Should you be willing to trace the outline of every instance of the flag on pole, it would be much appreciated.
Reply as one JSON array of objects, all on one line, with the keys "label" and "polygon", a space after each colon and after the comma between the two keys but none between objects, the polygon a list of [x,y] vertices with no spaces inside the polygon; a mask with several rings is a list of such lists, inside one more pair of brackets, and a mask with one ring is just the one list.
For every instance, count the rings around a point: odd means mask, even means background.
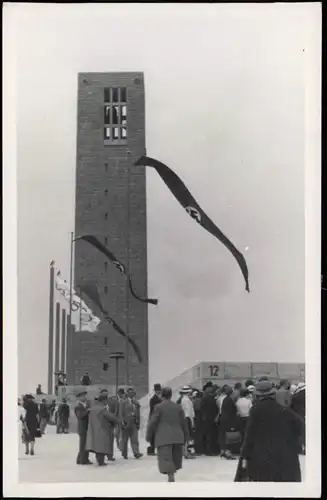
[{"label": "flag on pole", "polygon": [[[76,292],[73,288],[72,291],[72,301],[71,320],[71,324],[74,325],[77,331],[87,331],[92,333],[96,332],[101,321],[93,312]],[[58,297],[60,297],[60,301],[63,307],[69,307],[70,297],[70,287],[66,280],[61,277],[61,272],[57,271],[55,278],[55,292]]]}]

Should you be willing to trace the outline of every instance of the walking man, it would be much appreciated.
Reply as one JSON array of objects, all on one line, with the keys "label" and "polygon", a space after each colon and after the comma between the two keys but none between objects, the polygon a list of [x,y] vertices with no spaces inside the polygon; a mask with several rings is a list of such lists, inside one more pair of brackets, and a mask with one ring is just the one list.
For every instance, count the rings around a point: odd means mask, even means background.
[{"label": "walking man", "polygon": [[154,438],[157,451],[159,473],[168,475],[168,482],[175,482],[175,475],[176,471],[182,468],[184,446],[188,439],[188,430],[186,421],[182,407],[178,404],[171,401],[172,393],[171,388],[166,387],[162,389],[162,403],[158,404],[155,409],[148,424],[146,436],[146,441],[151,442]]},{"label": "walking man", "polygon": [[87,391],[83,391],[77,394],[78,401],[75,407],[75,413],[77,420],[78,425],[77,430],[79,437],[79,451],[77,457],[76,463],[80,465],[93,464],[89,459],[89,454],[86,450],[86,444],[87,434],[89,415],[89,405],[87,401]]},{"label": "walking man", "polygon": [[138,432],[140,428],[140,405],[136,398],[136,394],[134,388],[129,388],[127,391],[127,398],[121,402],[120,409],[121,431],[122,435],[121,444],[121,451],[124,459],[128,459],[128,442],[131,441],[131,445],[134,456],[137,459],[141,458],[143,455],[139,450]]},{"label": "walking man", "polygon": [[[150,401],[150,405],[149,420],[150,420],[156,406],[156,405],[161,403],[162,402],[161,393],[161,389],[162,391],[161,385],[157,383],[157,384],[154,385],[154,394],[151,398]],[[147,455],[151,456],[155,455],[155,451],[154,438],[150,443],[150,445],[147,450]]]}]

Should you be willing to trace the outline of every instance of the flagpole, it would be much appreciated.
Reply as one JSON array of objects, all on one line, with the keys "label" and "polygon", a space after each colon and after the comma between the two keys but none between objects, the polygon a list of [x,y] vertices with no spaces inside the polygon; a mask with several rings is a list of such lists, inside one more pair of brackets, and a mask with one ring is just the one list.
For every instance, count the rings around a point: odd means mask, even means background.
[{"label": "flagpole", "polygon": [[53,394],[53,357],[54,323],[54,260],[50,264],[50,274],[49,305],[49,336],[48,343],[49,341],[48,350],[48,394],[51,395]]},{"label": "flagpole", "polygon": [[72,358],[71,360],[72,350],[73,334],[71,318],[72,318],[72,301],[73,279],[73,259],[74,237],[74,232],[71,232],[70,256],[70,282],[69,286],[70,288],[69,307],[69,311],[68,315],[69,319],[69,323],[67,331],[66,359],[67,372],[67,378],[68,384],[70,377],[71,373],[68,374],[69,369],[72,365]]}]

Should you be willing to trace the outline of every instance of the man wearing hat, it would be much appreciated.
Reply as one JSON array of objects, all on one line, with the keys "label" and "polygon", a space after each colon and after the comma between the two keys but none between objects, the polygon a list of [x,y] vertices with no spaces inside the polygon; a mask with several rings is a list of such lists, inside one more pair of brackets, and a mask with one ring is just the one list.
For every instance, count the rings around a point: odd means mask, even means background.
[{"label": "man wearing hat", "polygon": [[89,419],[87,432],[86,447],[87,451],[95,453],[97,462],[100,467],[106,465],[104,462],[106,455],[110,455],[112,447],[112,424],[117,425],[119,424],[119,419],[108,410],[108,399],[106,394],[100,394],[94,404],[90,409],[89,414]]},{"label": "man wearing hat", "polygon": [[247,429],[241,452],[241,459],[245,464],[248,476],[251,481],[264,482],[301,482],[301,472],[298,453],[298,442],[303,426],[303,420],[291,410],[278,404],[276,400],[276,390],[269,380],[257,383],[255,391],[256,402],[250,413]]},{"label": "man wearing hat", "polygon": [[210,381],[203,386],[203,396],[201,402],[200,408],[202,419],[202,430],[204,450],[204,454],[207,456],[213,456],[217,454],[217,444],[218,435],[216,423],[216,419],[218,414],[217,404],[213,390],[213,383]]},{"label": "man wearing hat", "polygon": [[[154,411],[156,405],[161,403],[162,402],[161,393],[162,389],[161,384],[157,383],[155,384],[154,385],[154,394],[151,398],[149,403],[150,407],[149,418],[150,419]],[[155,453],[154,436],[151,442],[150,441],[150,445],[147,449],[147,454],[154,457]]]},{"label": "man wearing hat", "polygon": [[143,455],[139,450],[138,432],[140,428],[140,405],[136,398],[136,393],[133,387],[127,390],[127,396],[125,400],[123,400],[120,406],[120,418],[122,429],[121,449],[123,458],[128,460],[128,442],[131,441],[131,445],[134,456],[137,459],[141,458]]},{"label": "man wearing hat", "polygon": [[193,403],[190,397],[192,393],[192,389],[188,386],[184,386],[180,391],[181,397],[181,401],[180,403],[184,413],[188,429],[188,439],[185,444],[184,451],[184,457],[187,459],[195,458],[195,456],[191,454],[189,450],[190,442],[193,438],[194,418],[195,418],[194,409]]},{"label": "man wearing hat", "polygon": [[89,405],[87,401],[87,391],[80,391],[76,396],[78,399],[77,403],[74,409],[78,424],[77,430],[79,437],[79,451],[77,457],[76,463],[80,465],[84,465],[93,463],[89,459],[89,454],[86,450],[86,443],[88,426],[89,414]]}]

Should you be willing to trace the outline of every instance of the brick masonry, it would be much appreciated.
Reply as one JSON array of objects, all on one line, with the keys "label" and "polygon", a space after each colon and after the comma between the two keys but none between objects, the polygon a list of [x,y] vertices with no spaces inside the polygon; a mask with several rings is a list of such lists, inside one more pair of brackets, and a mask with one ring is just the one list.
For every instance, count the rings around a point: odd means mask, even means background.
[{"label": "brick masonry", "polygon": [[[134,287],[139,295],[147,297],[147,264],[146,187],[145,168],[132,166],[135,160],[145,153],[145,102],[143,73],[137,72],[121,73],[79,73],[78,78],[77,155],[76,178],[75,235],[94,234],[104,243],[106,237],[108,247],[130,270]],[[131,347],[127,347],[124,339],[104,320],[101,324],[97,334],[75,333],[72,339],[70,360],[67,372],[71,383],[78,384],[83,373],[87,371],[95,384],[115,384],[115,361],[108,358],[111,351],[124,351],[128,357],[129,379],[126,378],[127,362],[120,361],[119,385],[134,385],[140,398],[148,392],[148,306],[134,299],[129,292],[126,278],[110,263],[105,267],[106,257],[86,242],[80,241],[75,244],[74,286],[87,278],[97,282],[103,305],[116,322],[131,335],[140,348],[144,359],[143,364],[139,363]],[[127,142],[123,145],[105,145],[104,140],[104,87],[127,87]],[[109,362],[109,371],[103,371],[104,362]],[[95,307],[85,299],[90,307]]]}]

